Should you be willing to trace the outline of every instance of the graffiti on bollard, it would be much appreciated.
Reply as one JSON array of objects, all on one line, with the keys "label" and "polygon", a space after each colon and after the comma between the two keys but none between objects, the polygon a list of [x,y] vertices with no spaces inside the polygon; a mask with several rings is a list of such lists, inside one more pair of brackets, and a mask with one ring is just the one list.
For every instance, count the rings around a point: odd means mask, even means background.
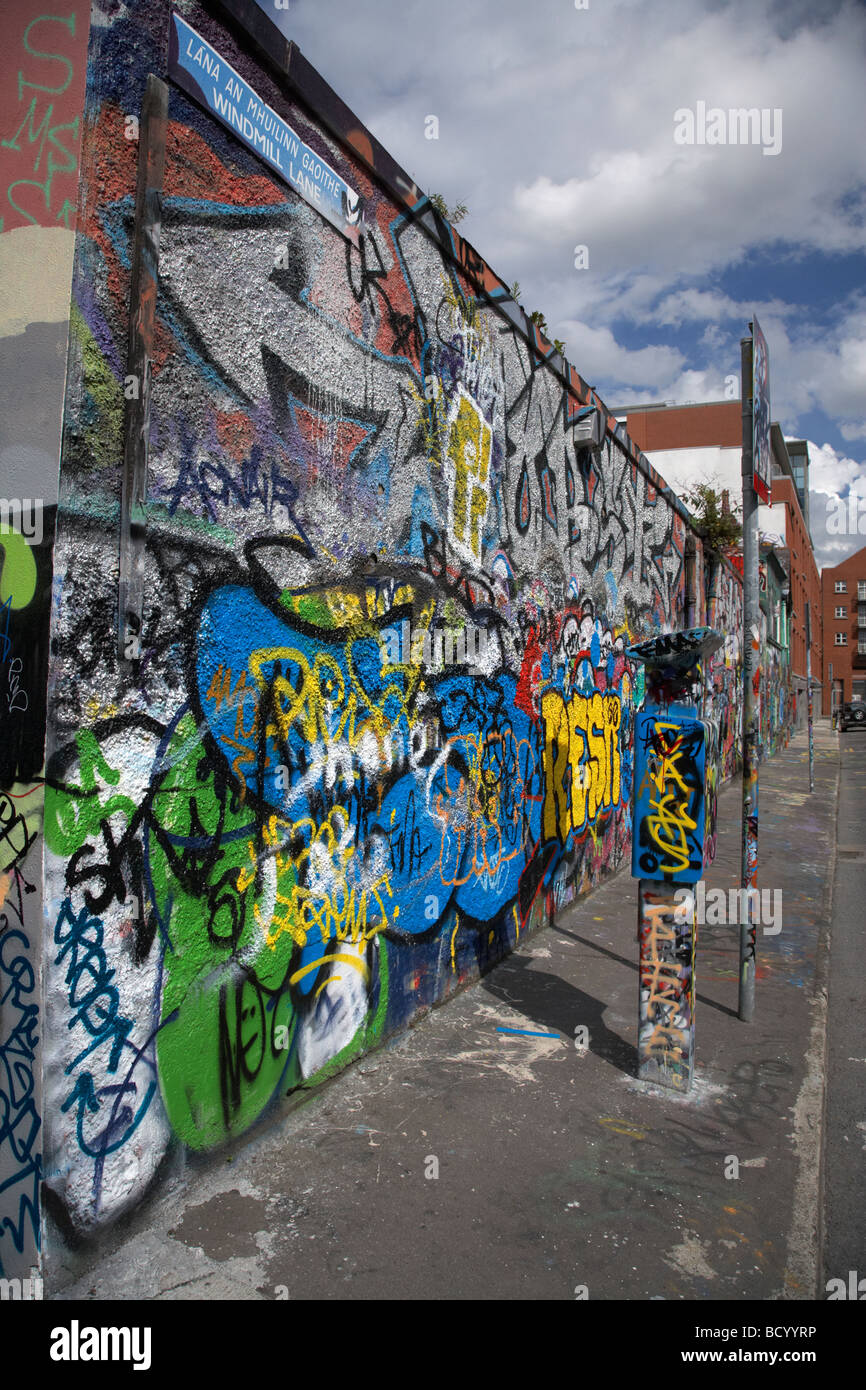
[{"label": "graffiti on bollard", "polygon": [[716,725],[698,715],[702,660],[723,643],[722,635],[706,627],[662,635],[630,647],[627,656],[646,665],[646,704],[635,720],[632,874],[639,882],[640,991],[639,995],[638,1076],[681,1091],[690,1088],[694,1069],[695,929],[694,897],[681,892],[700,880],[705,863],[711,862],[715,851],[715,813],[718,743]]}]

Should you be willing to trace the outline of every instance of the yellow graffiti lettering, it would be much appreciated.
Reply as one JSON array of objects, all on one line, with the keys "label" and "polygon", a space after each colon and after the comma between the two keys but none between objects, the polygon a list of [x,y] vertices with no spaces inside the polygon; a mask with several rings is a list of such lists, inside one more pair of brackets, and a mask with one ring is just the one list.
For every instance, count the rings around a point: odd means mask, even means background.
[{"label": "yellow graffiti lettering", "polygon": [[[269,857],[275,858],[278,878],[277,906],[268,924],[256,904],[255,916],[266,935],[266,943],[272,950],[284,932],[289,934],[297,946],[304,946],[317,932],[324,946],[331,938],[356,945],[387,929],[390,923],[385,897],[392,897],[389,877],[385,873],[360,890],[353,879],[352,864],[356,852],[347,809],[337,805],[320,825],[308,816],[292,823],[274,815],[263,831]],[[255,856],[250,845],[251,868],[240,870],[237,883],[239,891],[248,886],[256,872]],[[367,922],[372,898],[380,914],[376,922]],[[391,917],[396,918],[400,910],[395,905]]]},{"label": "yellow graffiti lettering", "polygon": [[683,735],[680,731],[672,743],[666,742],[665,733],[679,730],[679,725],[656,720],[653,729],[654,753],[649,760],[648,774],[656,794],[650,797],[650,807],[654,814],[647,816],[647,829],[651,839],[668,861],[659,866],[665,872],[680,872],[688,868],[690,860],[688,832],[696,830],[697,822],[688,812],[690,789],[679,767],[679,761],[683,753]]},{"label": "yellow graffiti lettering", "polygon": [[547,690],[540,701],[544,743],[544,779],[543,832],[546,839],[557,837],[564,842],[570,832],[591,827],[600,813],[619,803],[621,792],[621,755],[619,737],[621,706],[618,696],[595,693],[590,697],[576,695],[565,701],[559,692]]},{"label": "yellow graffiti lettering", "polygon": [[454,539],[472,554],[475,559],[481,559],[481,532],[489,501],[489,466],[492,444],[492,430],[467,394],[461,390],[457,410],[451,426],[448,449],[448,458],[452,467],[452,493],[451,520]]}]

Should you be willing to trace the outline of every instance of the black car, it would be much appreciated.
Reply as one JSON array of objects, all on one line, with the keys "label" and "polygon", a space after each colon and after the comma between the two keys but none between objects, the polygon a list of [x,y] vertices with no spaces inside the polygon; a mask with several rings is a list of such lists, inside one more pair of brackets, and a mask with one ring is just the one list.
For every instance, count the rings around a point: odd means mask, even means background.
[{"label": "black car", "polygon": [[866,729],[866,702],[859,697],[843,705],[840,714],[840,726],[842,731],[846,731],[851,727],[860,727]]}]

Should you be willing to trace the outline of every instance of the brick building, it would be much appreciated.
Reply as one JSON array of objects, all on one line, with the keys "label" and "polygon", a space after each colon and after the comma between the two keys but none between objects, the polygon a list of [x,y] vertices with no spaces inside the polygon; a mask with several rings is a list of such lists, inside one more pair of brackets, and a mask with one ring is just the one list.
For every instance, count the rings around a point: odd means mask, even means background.
[{"label": "brick building", "polygon": [[823,691],[823,713],[830,714],[835,707],[857,696],[866,698],[866,546],[835,567],[823,569],[822,576],[823,623],[825,633]]},{"label": "brick building", "polygon": [[645,452],[686,448],[707,448],[734,449],[738,465],[742,438],[742,403],[738,400],[678,406],[660,404],[628,408],[626,412],[628,433]]}]

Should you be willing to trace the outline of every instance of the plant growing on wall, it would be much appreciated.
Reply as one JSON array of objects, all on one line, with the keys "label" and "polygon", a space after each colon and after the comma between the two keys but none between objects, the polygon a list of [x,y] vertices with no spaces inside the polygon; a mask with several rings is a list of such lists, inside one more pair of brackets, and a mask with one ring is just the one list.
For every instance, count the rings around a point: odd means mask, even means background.
[{"label": "plant growing on wall", "polygon": [[692,512],[708,546],[716,551],[723,552],[740,542],[742,534],[742,526],[736,515],[740,507],[729,508],[726,496],[719,493],[709,483],[698,483],[682,491],[682,497]]},{"label": "plant growing on wall", "polygon": [[441,215],[453,225],[457,225],[467,215],[469,210],[467,205],[460,200],[450,209],[442,193],[435,192],[428,195],[430,201]]},{"label": "plant growing on wall", "polygon": [[[541,311],[537,310],[532,312],[529,316],[531,320],[545,336],[549,336],[549,332],[545,316]],[[565,342],[555,337],[552,341],[557,352],[564,355],[565,351]]]}]

